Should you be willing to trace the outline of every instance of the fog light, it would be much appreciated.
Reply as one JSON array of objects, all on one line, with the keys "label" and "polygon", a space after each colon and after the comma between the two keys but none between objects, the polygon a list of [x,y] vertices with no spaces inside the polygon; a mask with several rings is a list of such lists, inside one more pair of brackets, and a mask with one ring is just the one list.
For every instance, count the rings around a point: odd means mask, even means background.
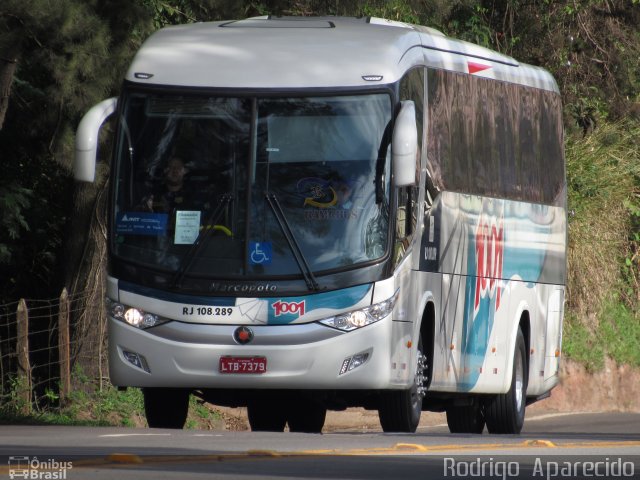
[{"label": "fog light", "polygon": [[363,353],[359,354],[353,356],[349,365],[348,370],[350,371],[360,366],[365,363],[368,359],[369,355],[368,351],[367,353]]},{"label": "fog light", "polygon": [[353,370],[366,363],[370,356],[371,350],[366,352],[361,352],[350,357],[344,359],[340,370],[339,375],[346,373]]},{"label": "fog light", "polygon": [[137,353],[123,350],[123,355],[126,360],[131,364],[140,369],[148,373],[151,373],[146,360],[144,356],[140,355]]}]

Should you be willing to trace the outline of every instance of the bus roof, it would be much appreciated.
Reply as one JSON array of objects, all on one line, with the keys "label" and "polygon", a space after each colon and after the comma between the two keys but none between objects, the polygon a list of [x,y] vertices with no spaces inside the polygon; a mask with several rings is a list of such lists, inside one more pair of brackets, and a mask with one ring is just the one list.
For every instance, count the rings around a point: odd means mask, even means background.
[{"label": "bus roof", "polygon": [[516,83],[558,92],[556,81],[545,70],[520,63],[510,57],[470,43],[450,38],[431,28],[376,18],[324,17],[272,17],[266,16],[234,21],[199,23],[168,27],[158,31],[146,40],[135,56],[126,76],[129,81],[144,84],[201,87],[267,89],[360,87],[397,82],[410,67],[424,65]]}]

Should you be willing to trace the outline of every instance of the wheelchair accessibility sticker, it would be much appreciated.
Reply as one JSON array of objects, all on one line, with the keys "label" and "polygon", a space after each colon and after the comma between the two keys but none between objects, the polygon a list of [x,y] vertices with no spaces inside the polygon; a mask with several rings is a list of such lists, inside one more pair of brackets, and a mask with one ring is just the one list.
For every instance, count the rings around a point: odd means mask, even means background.
[{"label": "wheelchair accessibility sticker", "polygon": [[251,264],[260,265],[267,265],[271,264],[272,258],[272,246],[271,242],[250,242],[250,249],[249,256]]}]

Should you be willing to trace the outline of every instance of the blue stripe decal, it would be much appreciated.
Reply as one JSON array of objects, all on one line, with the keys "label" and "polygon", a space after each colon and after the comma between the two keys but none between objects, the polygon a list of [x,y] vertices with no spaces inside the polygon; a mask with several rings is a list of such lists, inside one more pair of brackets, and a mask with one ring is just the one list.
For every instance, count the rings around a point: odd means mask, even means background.
[{"label": "blue stripe decal", "polygon": [[[268,314],[265,322],[274,325],[286,325],[294,322],[306,313],[319,309],[337,310],[343,310],[356,305],[371,293],[372,288],[371,284],[366,284],[343,289],[305,296],[260,298],[258,302],[266,302],[268,306]],[[236,306],[236,298],[254,298],[252,297],[232,297],[194,296],[164,291],[138,285],[124,281],[119,281],[120,290],[159,300],[188,305],[225,306]]]},{"label": "blue stripe decal", "polygon": [[342,310],[356,305],[370,293],[372,285],[366,284],[359,286],[311,295],[295,297],[287,297],[279,299],[269,299],[268,318],[268,323],[279,325],[292,323],[305,314],[317,309],[323,308],[337,310]]}]

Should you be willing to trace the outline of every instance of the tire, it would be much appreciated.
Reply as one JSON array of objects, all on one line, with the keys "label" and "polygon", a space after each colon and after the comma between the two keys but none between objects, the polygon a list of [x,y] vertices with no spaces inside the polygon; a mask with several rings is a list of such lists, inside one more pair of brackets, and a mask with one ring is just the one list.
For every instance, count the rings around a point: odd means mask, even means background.
[{"label": "tire", "polygon": [[447,424],[451,433],[463,433],[480,434],[483,432],[485,425],[484,411],[481,405],[473,404],[475,405],[463,406],[455,406],[447,408],[446,411]]},{"label": "tire", "polygon": [[151,428],[182,429],[186,421],[188,412],[190,394],[190,390],[185,389],[163,388],[143,388],[143,392],[145,413],[148,425]]},{"label": "tire", "polygon": [[423,354],[422,341],[420,336],[418,344],[416,375],[412,387],[407,390],[390,390],[381,392],[378,409],[380,423],[384,432],[394,432],[415,433],[420,420],[422,408],[422,403],[426,390],[424,386],[427,367],[425,354]]},{"label": "tire", "polygon": [[526,408],[526,394],[528,379],[528,367],[525,341],[521,330],[519,328],[517,336],[514,356],[511,386],[508,392],[490,397],[485,404],[485,418],[488,431],[493,434],[519,434],[523,428]]},{"label": "tire", "polygon": [[290,432],[315,433],[321,433],[323,427],[325,422],[327,409],[321,402],[310,401],[312,402],[301,402],[292,407],[289,411],[288,416],[288,424]]},{"label": "tire", "polygon": [[259,398],[249,403],[247,407],[248,420],[252,431],[283,432],[287,421],[286,414],[286,408],[283,403],[279,402],[275,399],[269,398]]}]

